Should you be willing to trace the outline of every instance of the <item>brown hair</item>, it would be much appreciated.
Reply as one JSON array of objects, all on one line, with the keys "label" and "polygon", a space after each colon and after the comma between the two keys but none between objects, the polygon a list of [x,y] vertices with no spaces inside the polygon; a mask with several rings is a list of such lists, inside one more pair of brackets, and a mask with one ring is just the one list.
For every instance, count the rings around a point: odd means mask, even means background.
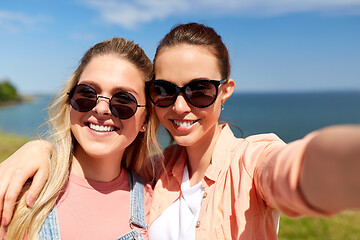
[{"label": "brown hair", "polygon": [[221,36],[217,34],[213,28],[206,26],[202,24],[194,23],[189,23],[187,24],[181,24],[174,27],[160,42],[157,48],[154,60],[154,64],[156,65],[156,59],[158,55],[163,49],[183,44],[202,46],[206,48],[213,53],[218,60],[218,64],[222,78],[223,79],[228,79],[230,76],[230,65],[229,54],[227,49],[222,40]]}]

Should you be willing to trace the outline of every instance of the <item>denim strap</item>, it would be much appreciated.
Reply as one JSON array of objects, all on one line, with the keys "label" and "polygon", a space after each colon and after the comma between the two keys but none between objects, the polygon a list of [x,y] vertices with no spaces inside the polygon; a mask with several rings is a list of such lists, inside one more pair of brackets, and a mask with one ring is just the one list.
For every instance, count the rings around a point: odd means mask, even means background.
[{"label": "denim strap", "polygon": [[117,239],[115,240],[144,240],[144,239],[141,234],[141,232],[137,229],[133,229],[133,230],[125,234]]},{"label": "denim strap", "polygon": [[58,220],[57,210],[56,205],[55,205],[48,215],[41,227],[41,228],[38,234],[39,235],[39,239],[46,240],[60,240],[60,234]]},{"label": "denim strap", "polygon": [[130,195],[130,206],[129,217],[130,225],[133,229],[134,225],[136,227],[143,228],[143,230],[147,230],[147,225],[145,221],[144,192],[144,186],[139,176],[132,172],[128,171],[129,175]]}]

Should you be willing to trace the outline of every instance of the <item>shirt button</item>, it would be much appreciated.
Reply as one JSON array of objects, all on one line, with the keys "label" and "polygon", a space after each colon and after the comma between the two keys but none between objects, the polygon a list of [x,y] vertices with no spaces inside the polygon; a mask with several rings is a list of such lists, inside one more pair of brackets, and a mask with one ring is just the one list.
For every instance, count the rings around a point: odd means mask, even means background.
[{"label": "shirt button", "polygon": [[207,193],[206,191],[203,195],[203,198],[206,198],[207,197]]},{"label": "shirt button", "polygon": [[196,224],[196,228],[199,228],[201,224],[200,221],[197,221]]}]

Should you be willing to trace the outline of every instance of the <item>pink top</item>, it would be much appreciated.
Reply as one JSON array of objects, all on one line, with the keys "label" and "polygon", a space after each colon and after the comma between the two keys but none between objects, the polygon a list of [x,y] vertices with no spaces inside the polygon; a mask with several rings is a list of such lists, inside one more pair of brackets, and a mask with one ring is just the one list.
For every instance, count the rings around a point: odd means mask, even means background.
[{"label": "pink top", "polygon": [[[57,207],[59,220],[61,240],[85,239],[89,240],[108,239],[115,239],[132,230],[129,225],[129,215],[130,197],[128,175],[126,170],[122,169],[120,176],[110,182],[96,182],[85,179],[71,173],[69,181],[64,193],[59,199],[57,203]],[[145,214],[147,220],[151,201],[151,189],[145,186]]]},{"label": "pink top", "polygon": [[[308,206],[299,191],[298,184],[303,152],[308,142],[316,133],[310,135],[301,140],[296,141],[287,145],[274,134],[264,134],[251,136],[245,139],[236,139],[228,125],[224,125],[214,150],[211,163],[202,180],[202,185],[205,189],[199,217],[196,229],[196,239],[262,239],[277,239],[277,233],[280,211],[289,216],[316,215],[324,214]],[[169,206],[180,197],[180,189],[183,172],[187,157],[185,148],[174,144],[165,151],[165,164],[169,174],[162,174],[155,186],[153,196],[153,202],[150,213],[150,225]]]}]

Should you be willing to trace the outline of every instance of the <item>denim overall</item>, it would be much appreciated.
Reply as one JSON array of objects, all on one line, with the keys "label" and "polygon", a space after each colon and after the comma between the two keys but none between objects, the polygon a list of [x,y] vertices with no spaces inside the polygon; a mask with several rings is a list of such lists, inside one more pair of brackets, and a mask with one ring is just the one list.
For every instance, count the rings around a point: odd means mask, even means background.
[{"label": "denim overall", "polygon": [[[147,225],[145,221],[144,192],[144,186],[140,178],[134,173],[129,172],[128,170],[129,176],[130,194],[130,203],[129,220],[130,226],[132,230],[115,240],[121,240],[136,239],[143,240],[142,233],[147,230]],[[46,240],[60,240],[60,233],[58,220],[57,209],[55,205],[54,207],[48,215],[43,224],[39,232],[39,239]]]}]

